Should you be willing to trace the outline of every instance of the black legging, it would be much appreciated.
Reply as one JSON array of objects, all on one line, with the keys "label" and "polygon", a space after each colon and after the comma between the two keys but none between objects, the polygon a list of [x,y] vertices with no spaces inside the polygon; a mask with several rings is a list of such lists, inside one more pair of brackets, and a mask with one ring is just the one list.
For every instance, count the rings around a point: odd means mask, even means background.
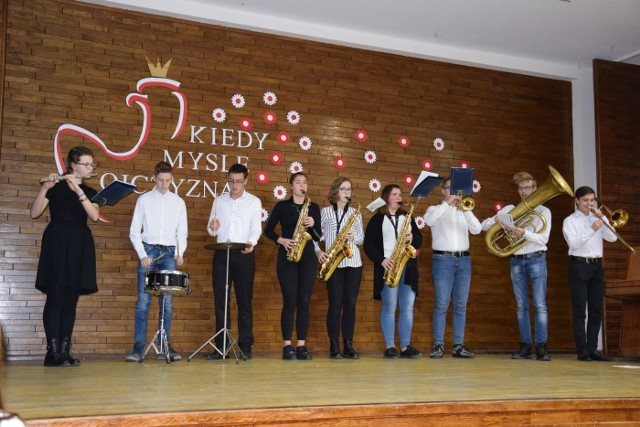
[{"label": "black legging", "polygon": [[362,273],[362,267],[345,267],[343,268],[337,268],[327,282],[327,287],[329,303],[326,320],[328,335],[330,340],[338,340],[340,335],[340,328],[342,331],[343,339],[349,341],[353,341],[357,298],[360,286]]},{"label": "black legging", "polygon": [[276,269],[283,297],[283,306],[281,316],[281,330],[284,341],[290,341],[292,337],[293,325],[295,316],[296,334],[297,340],[302,341],[306,340],[310,317],[310,300],[317,272],[317,259],[314,253],[312,244],[308,243],[298,263],[289,262],[286,258],[286,252],[283,247],[279,248]]},{"label": "black legging", "polygon": [[76,319],[76,310],[79,298],[79,291],[73,288],[57,287],[47,289],[47,296],[43,312],[43,322],[46,336],[48,340],[54,338],[61,339],[71,337]]}]

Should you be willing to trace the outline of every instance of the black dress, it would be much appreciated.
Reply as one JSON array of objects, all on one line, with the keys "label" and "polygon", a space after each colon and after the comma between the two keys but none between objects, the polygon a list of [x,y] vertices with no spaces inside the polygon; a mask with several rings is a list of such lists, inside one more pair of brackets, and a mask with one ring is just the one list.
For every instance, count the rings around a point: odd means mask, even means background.
[{"label": "black dress", "polygon": [[[35,288],[46,294],[49,288],[59,287],[74,288],[82,295],[97,292],[95,246],[91,231],[87,224],[88,215],[78,199],[78,195],[67,186],[66,182],[60,182],[47,191],[46,197],[48,200],[51,219],[43,235]],[[89,199],[97,194],[96,190],[81,183],[80,187]]]}]

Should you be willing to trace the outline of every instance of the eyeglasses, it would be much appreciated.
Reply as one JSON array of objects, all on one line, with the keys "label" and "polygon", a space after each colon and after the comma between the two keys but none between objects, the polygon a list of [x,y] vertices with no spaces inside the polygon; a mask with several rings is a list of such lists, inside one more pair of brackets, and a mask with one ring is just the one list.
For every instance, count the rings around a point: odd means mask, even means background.
[{"label": "eyeglasses", "polygon": [[246,178],[244,179],[237,179],[239,180],[228,179],[227,181],[229,185],[237,184],[239,185],[244,183],[246,179]]},{"label": "eyeglasses", "polygon": [[97,165],[92,163],[85,163],[87,162],[82,163],[78,162],[77,165],[80,165],[88,168],[91,167],[92,169],[96,169],[97,167]]},{"label": "eyeglasses", "polygon": [[352,188],[339,188],[340,191],[344,193],[348,193],[352,192]]},{"label": "eyeglasses", "polygon": [[447,187],[443,187],[443,189],[450,189],[450,186],[445,186]]},{"label": "eyeglasses", "polygon": [[533,186],[518,186],[518,190],[521,191],[528,191],[533,189]]}]

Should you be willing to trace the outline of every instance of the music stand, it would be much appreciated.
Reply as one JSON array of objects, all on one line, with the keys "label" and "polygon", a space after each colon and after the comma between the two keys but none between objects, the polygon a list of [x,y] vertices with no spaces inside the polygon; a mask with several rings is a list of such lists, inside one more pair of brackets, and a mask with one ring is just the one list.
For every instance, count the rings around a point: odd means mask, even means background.
[{"label": "music stand", "polygon": [[[214,250],[226,250],[226,269],[225,292],[224,326],[218,331],[193,353],[187,359],[188,362],[208,344],[212,346],[214,350],[221,354],[223,361],[231,349],[236,360],[236,364],[240,364],[238,354],[243,361],[247,359],[237,343],[232,337],[230,330],[227,326],[227,319],[229,296],[229,260],[230,250],[243,249],[248,245],[244,243],[222,242],[204,245],[205,249]],[[223,347],[221,351],[214,343],[216,337],[223,333]],[[227,347],[227,338],[229,343],[229,347]]]}]

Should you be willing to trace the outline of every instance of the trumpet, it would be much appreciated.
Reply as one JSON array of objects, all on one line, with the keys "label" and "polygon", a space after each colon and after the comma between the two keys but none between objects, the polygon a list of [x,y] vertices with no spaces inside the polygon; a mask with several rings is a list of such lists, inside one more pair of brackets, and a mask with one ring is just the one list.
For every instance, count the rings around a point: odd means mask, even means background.
[{"label": "trumpet", "polygon": [[[600,213],[596,208],[590,207],[589,209],[594,215],[600,219],[605,227],[614,234],[621,243],[629,250],[635,255],[636,253],[633,247],[630,246],[619,234],[615,229],[620,227],[625,224],[628,217],[628,213],[623,224],[618,226],[618,227],[603,220],[604,215]],[[606,211],[610,212],[607,208]],[[626,211],[621,211],[624,212],[626,215]]]},{"label": "trumpet", "polygon": [[[52,175],[41,178],[39,182],[42,183],[54,181],[59,181],[66,180],[68,176],[64,175]],[[94,173],[90,173],[92,174],[84,174],[74,175],[75,178],[83,179],[92,177],[98,175]]]},{"label": "trumpet", "polygon": [[472,211],[475,207],[475,201],[472,197],[468,196],[463,198],[458,206],[457,205],[458,210],[463,211],[461,212]]}]

